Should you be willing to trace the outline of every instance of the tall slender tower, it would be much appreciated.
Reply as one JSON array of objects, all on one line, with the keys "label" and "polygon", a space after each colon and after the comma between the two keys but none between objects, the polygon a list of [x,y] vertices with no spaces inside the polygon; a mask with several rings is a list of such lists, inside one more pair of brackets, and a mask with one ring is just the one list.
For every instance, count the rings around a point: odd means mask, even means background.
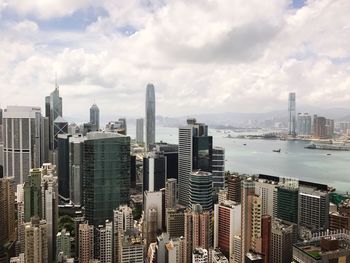
[{"label": "tall slender tower", "polygon": [[146,88],[146,103],[145,108],[146,112],[145,116],[146,122],[146,146],[149,150],[149,146],[155,143],[155,94],[154,85],[152,84],[148,84]]},{"label": "tall slender tower", "polygon": [[100,112],[98,106],[94,103],[90,108],[90,122],[92,125],[92,130],[94,131],[98,131],[100,126]]},{"label": "tall slender tower", "polygon": [[288,134],[294,136],[296,135],[296,95],[294,92],[290,92],[292,93],[289,93],[288,107]]}]

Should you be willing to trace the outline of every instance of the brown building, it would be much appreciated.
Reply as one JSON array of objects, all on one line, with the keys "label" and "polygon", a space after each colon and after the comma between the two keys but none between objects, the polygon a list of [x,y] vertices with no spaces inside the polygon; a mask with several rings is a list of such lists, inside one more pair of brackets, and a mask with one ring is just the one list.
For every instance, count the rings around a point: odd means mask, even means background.
[{"label": "brown building", "polygon": [[228,191],[227,195],[227,199],[236,202],[241,202],[241,179],[238,175],[232,174],[231,173],[228,177],[227,181]]},{"label": "brown building", "polygon": [[167,234],[168,232],[170,238],[174,238],[184,236],[184,215],[185,209],[176,208],[174,209],[167,209],[166,214],[166,218]]},{"label": "brown building", "polygon": [[272,220],[270,215],[263,215],[262,218],[262,253],[264,256],[264,263],[269,263],[270,261],[270,251],[271,233],[271,220]]},{"label": "brown building", "polygon": [[0,246],[8,242],[15,241],[16,239],[15,211],[15,190],[14,177],[8,177],[4,178],[0,178],[0,236]]},{"label": "brown building", "polygon": [[340,202],[338,212],[331,212],[329,215],[329,226],[330,230],[334,230],[341,229],[350,230],[350,199],[346,199],[341,204]]},{"label": "brown building", "polygon": [[82,263],[89,263],[91,259],[94,259],[94,231],[93,226],[86,224],[80,224],[79,227],[79,262]]}]

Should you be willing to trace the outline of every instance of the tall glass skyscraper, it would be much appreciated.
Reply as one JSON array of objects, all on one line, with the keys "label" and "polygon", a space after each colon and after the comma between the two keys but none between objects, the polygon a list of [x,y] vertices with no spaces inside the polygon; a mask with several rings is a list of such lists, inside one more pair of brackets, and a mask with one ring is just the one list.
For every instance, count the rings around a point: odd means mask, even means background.
[{"label": "tall glass skyscraper", "polygon": [[149,150],[149,146],[154,144],[155,142],[155,94],[154,85],[152,84],[148,84],[146,88],[146,105],[145,103],[146,117],[146,146]]},{"label": "tall glass skyscraper", "polygon": [[290,92],[292,93],[289,93],[288,108],[288,134],[291,135],[295,136],[296,134],[296,95],[294,92]]},{"label": "tall glass skyscraper", "polygon": [[94,131],[98,131],[100,126],[100,112],[98,106],[94,103],[90,108],[90,123],[91,123],[93,127],[92,127]]},{"label": "tall glass skyscraper", "polygon": [[130,137],[115,133],[101,132],[92,132],[87,134],[87,137],[83,145],[83,196],[85,207],[85,212],[86,218],[90,224],[96,227],[104,223],[106,219],[112,220],[113,216],[113,210],[121,204],[126,204],[129,202],[130,178]]}]

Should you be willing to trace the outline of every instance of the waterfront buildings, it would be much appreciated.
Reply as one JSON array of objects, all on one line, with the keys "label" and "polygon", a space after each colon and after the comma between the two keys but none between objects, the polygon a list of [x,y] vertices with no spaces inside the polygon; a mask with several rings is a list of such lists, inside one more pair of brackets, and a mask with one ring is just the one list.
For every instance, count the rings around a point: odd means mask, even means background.
[{"label": "waterfront buildings", "polygon": [[297,132],[298,136],[311,136],[312,134],[312,116],[307,113],[298,113],[297,120]]},{"label": "waterfront buildings", "polygon": [[90,108],[90,122],[92,125],[93,126],[92,131],[98,131],[100,127],[100,111],[97,105],[94,103]]},{"label": "waterfront buildings", "polygon": [[296,118],[296,95],[294,92],[290,92],[292,93],[289,93],[288,102],[288,134],[294,136],[296,135],[296,123],[297,125]]},{"label": "waterfront buildings", "polygon": [[129,202],[130,196],[130,138],[116,133],[102,132],[92,132],[87,134],[87,137],[83,145],[83,182],[85,211],[85,215],[88,222],[96,227],[104,223],[106,219],[112,220],[113,214],[113,209],[121,204],[125,204]]},{"label": "waterfront buildings", "polygon": [[313,136],[316,138],[324,139],[331,138],[333,137],[334,131],[334,120],[330,119],[326,119],[325,117],[314,115],[313,118]]},{"label": "waterfront buildings", "polygon": [[145,122],[146,140],[145,145],[146,143],[146,148],[149,149],[151,145],[154,145],[155,141],[155,115],[156,111],[155,98],[155,92],[154,85],[152,84],[148,84],[146,88],[146,93],[145,114]]}]

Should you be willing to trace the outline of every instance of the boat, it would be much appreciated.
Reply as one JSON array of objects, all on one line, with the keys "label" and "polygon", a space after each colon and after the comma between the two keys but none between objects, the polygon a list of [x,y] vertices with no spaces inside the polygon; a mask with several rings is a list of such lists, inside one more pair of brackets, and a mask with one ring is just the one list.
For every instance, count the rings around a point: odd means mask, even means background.
[{"label": "boat", "polygon": [[246,146],[245,142],[243,145]]},{"label": "boat", "polygon": [[326,150],[343,151],[350,151],[350,144],[335,144],[317,143],[311,143],[303,148],[310,149]]},{"label": "boat", "polygon": [[330,153],[325,154],[328,156],[332,154]]},{"label": "boat", "polygon": [[276,149],[278,150],[273,150],[273,152],[280,153],[281,151],[281,149]]}]

